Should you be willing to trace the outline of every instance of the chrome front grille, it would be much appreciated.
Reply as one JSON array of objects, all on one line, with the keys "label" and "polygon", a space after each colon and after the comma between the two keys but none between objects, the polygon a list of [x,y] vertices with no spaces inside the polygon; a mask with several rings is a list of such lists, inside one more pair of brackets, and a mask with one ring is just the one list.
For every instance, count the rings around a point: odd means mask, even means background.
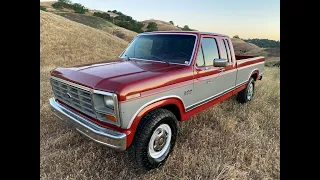
[{"label": "chrome front grille", "polygon": [[84,89],[74,86],[71,85],[55,79],[51,78],[51,84],[53,92],[56,98],[61,101],[79,111],[84,113],[85,114],[90,116],[96,118],[96,116],[92,103],[91,94],[89,90]]}]

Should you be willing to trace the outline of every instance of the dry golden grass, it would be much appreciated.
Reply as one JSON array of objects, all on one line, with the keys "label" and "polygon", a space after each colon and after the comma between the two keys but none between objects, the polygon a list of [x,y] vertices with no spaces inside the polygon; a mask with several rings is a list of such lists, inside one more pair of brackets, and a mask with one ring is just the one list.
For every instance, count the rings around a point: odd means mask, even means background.
[{"label": "dry golden grass", "polygon": [[44,2],[40,2],[40,4],[41,6],[52,7],[52,4],[56,3],[58,1],[42,1]]},{"label": "dry golden grass", "polygon": [[95,12],[106,13],[110,15],[111,17],[115,17],[120,16],[118,14],[111,12],[107,12],[100,10],[95,10],[97,9],[90,10],[89,8],[89,13],[92,14]]},{"label": "dry golden grass", "polygon": [[130,42],[137,34],[137,33],[121,27],[115,25],[99,17],[94,16],[75,13],[69,12],[57,12],[55,13],[66,18],[73,21],[92,27],[109,33],[118,37],[125,40],[125,41]]},{"label": "dry golden grass", "polygon": [[279,68],[266,68],[263,80],[257,83],[255,97],[253,101],[246,105],[241,105],[236,102],[234,97],[213,107],[208,109],[185,122],[181,123],[178,137],[175,149],[166,163],[163,167],[144,174],[137,174],[130,166],[125,152],[115,152],[86,138],[77,132],[67,128],[64,123],[60,122],[50,111],[48,100],[52,95],[49,81],[49,71],[58,66],[68,66],[101,60],[118,56],[127,45],[125,41],[101,31],[71,21],[59,16],[44,12],[40,12],[40,179],[47,179],[280,179],[280,77]]},{"label": "dry golden grass", "polygon": [[148,28],[146,28],[149,22],[155,22],[157,25],[159,31],[173,31],[171,30],[177,31],[181,31],[181,29],[175,26],[174,26],[167,22],[159,20],[146,20],[141,22],[145,24],[146,25],[142,28],[144,31]]}]

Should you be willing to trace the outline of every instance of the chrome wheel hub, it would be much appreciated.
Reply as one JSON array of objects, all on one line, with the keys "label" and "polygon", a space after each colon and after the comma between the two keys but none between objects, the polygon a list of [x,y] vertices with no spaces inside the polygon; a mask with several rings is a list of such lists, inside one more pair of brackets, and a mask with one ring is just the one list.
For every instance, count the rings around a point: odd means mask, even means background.
[{"label": "chrome wheel hub", "polygon": [[166,124],[162,124],[156,128],[151,137],[149,142],[148,151],[149,156],[157,160],[161,161],[165,158],[168,153],[170,148],[171,136],[172,134],[170,126]]},{"label": "chrome wheel hub", "polygon": [[250,100],[251,100],[251,99],[253,95],[254,87],[253,88],[253,83],[250,83],[248,88],[247,95],[247,99]]}]

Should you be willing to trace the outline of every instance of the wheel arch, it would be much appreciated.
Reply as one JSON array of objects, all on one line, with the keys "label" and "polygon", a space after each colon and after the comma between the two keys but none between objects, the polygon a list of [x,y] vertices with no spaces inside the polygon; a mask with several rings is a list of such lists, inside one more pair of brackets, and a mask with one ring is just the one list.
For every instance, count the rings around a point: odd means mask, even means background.
[{"label": "wheel arch", "polygon": [[257,69],[253,69],[255,70],[251,70],[253,71],[251,72],[249,77],[248,80],[252,77],[253,77],[255,81],[258,80],[259,76],[259,70]]},{"label": "wheel arch", "polygon": [[185,107],[183,102],[181,98],[177,96],[167,96],[149,102],[142,106],[135,114],[130,121],[128,129],[132,132],[131,133],[132,137],[127,139],[127,146],[130,146],[137,128],[141,120],[145,115],[153,110],[160,108],[166,109],[172,112],[176,117],[178,121],[181,121],[181,116],[182,118],[184,111],[185,113]]}]

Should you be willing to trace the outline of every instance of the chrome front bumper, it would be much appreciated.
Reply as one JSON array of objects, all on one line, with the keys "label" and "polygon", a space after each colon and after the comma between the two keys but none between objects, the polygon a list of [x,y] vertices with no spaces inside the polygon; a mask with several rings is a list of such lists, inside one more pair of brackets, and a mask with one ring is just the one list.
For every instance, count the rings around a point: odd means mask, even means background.
[{"label": "chrome front bumper", "polygon": [[106,128],[99,126],[91,122],[82,116],[79,116],[79,115],[60,105],[55,99],[56,98],[52,98],[48,101],[50,101],[51,109],[54,114],[62,120],[66,121],[67,123],[73,127],[78,131],[84,135],[97,142],[105,145],[119,151],[124,151],[126,148],[126,134],[124,133],[119,132]]}]

